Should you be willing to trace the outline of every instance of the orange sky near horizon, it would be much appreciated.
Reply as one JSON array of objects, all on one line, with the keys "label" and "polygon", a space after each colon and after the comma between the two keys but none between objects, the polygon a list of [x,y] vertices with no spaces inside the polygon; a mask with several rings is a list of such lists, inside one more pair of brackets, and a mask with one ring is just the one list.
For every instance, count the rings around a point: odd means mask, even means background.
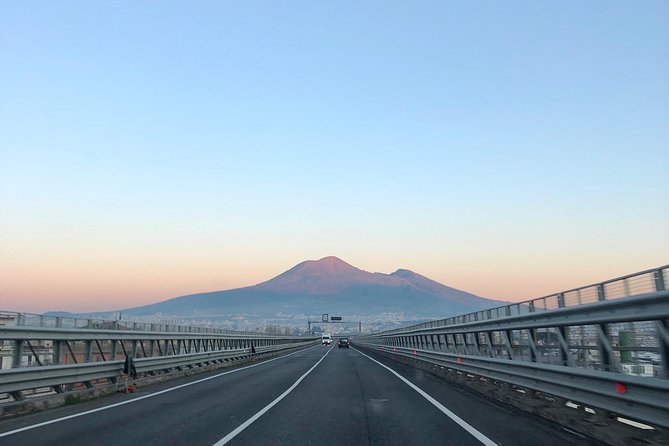
[{"label": "orange sky near horizon", "polygon": [[[275,259],[261,263],[251,258],[214,263],[189,259],[179,261],[153,258],[151,262],[136,258],[121,265],[108,261],[81,258],[77,261],[52,259],[44,259],[21,264],[13,260],[9,265],[4,257],[0,257],[0,269],[5,273],[0,283],[0,310],[40,313],[59,310],[77,312],[108,311],[144,305],[183,295],[251,286],[269,279],[292,267],[301,260]],[[662,263],[648,264],[639,259],[630,263],[626,269],[609,264],[596,265],[585,271],[574,264],[534,264],[531,269],[525,268],[502,267],[482,262],[475,268],[471,265],[455,262],[442,267],[435,264],[424,264],[417,261],[390,266],[388,259],[381,262],[342,256],[343,260],[366,271],[390,273],[399,268],[406,268],[449,286],[489,298],[517,302],[655,267]],[[326,255],[302,259],[315,260]]]}]

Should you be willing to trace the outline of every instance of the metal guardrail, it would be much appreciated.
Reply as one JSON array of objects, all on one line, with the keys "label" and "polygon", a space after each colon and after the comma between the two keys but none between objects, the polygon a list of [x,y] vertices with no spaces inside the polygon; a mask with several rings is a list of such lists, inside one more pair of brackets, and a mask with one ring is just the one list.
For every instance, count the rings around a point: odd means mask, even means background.
[{"label": "metal guardrail", "polygon": [[33,395],[42,394],[37,389],[47,387],[53,392],[61,392],[77,388],[111,384],[121,376],[125,358],[135,359],[136,371],[141,374],[151,374],[183,368],[249,358],[254,350],[256,355],[263,355],[317,343],[320,339],[312,336],[291,336],[244,332],[226,333],[214,330],[203,332],[186,330],[161,332],[157,331],[121,330],[118,326],[111,328],[90,327],[73,329],[33,325],[0,325],[0,400],[8,401],[24,399]]},{"label": "metal guardrail", "polygon": [[[665,289],[668,266],[659,268],[517,304],[369,335],[356,339],[356,344],[394,357],[424,362],[469,378],[473,381],[490,380],[516,386],[523,392],[542,392],[588,407],[663,429],[669,429],[669,291]],[[577,305],[568,305],[568,297],[590,289],[598,290],[595,298],[589,303],[582,299]],[[545,305],[540,308],[536,303],[555,297],[555,308]],[[508,309],[522,307],[528,310],[515,314]],[[615,289],[628,290],[614,295]]]},{"label": "metal guardrail", "polygon": [[572,289],[549,295],[520,302],[487,309],[439,320],[431,321],[407,327],[387,331],[383,333],[397,333],[420,328],[430,328],[454,325],[477,321],[495,319],[582,305],[604,301],[631,297],[653,292],[665,290],[669,283],[669,265],[664,265],[659,267],[619,277],[598,283]]},{"label": "metal guardrail", "polygon": [[91,318],[83,318],[37,314],[22,312],[0,311],[0,326],[3,321],[11,321],[12,325],[20,326],[43,327],[73,329],[108,329],[128,331],[144,331],[190,333],[229,334],[235,335],[244,334],[258,334],[257,332],[247,331],[240,331],[214,327],[207,327],[192,325],[186,325],[144,322],[128,320],[118,320]]},{"label": "metal guardrail", "polygon": [[[46,387],[59,389],[60,386],[81,383],[90,383],[94,381],[102,381],[113,382],[123,376],[124,360],[107,361],[79,364],[61,365],[0,370],[0,393],[14,394],[25,390],[42,388]],[[136,373],[141,374],[168,371],[174,369],[197,367],[231,360],[249,358],[252,354],[248,348],[241,349],[159,357],[141,358],[135,361]],[[304,346],[315,343],[312,341],[304,341],[299,343],[262,347],[256,349],[256,354],[273,353],[286,349]]]}]

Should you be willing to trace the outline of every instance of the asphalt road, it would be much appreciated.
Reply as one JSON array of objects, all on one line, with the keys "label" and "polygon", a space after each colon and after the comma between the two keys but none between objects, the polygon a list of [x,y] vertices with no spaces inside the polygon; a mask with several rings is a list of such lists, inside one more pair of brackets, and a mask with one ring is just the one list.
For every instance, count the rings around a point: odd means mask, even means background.
[{"label": "asphalt road", "polygon": [[[224,370],[147,387],[132,395],[120,394],[32,415],[0,422],[0,444],[28,446],[47,445],[269,445],[521,445],[563,446],[588,444],[585,439],[518,410],[489,400],[470,390],[451,385],[431,374],[370,354],[366,356],[354,349],[339,349],[335,346],[311,348],[272,360],[233,370]],[[411,383],[413,387],[374,360],[386,365]]]}]

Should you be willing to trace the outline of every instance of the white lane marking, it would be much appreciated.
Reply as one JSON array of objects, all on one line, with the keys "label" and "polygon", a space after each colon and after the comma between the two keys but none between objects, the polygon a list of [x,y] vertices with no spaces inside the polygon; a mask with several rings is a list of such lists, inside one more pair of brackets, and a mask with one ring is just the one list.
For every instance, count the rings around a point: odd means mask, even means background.
[{"label": "white lane marking", "polygon": [[0,433],[0,438],[33,429],[60,422],[101,411],[128,404],[153,397],[176,390],[213,379],[232,373],[266,364],[273,361],[289,357],[293,355],[317,347],[313,346],[306,349],[296,351],[287,355],[274,358],[265,361],[228,371],[205,378],[166,389],[150,394],[138,397],[128,400],[79,413],[20,428],[2,433]]},{"label": "white lane marking", "polygon": [[374,359],[357,349],[353,349],[356,351],[389,371],[422,396],[469,433],[486,446],[497,446],[499,445],[487,437],[465,421],[452,412],[431,396],[405,378],[389,367]]},{"label": "white lane marking", "polygon": [[298,386],[301,381],[323,361],[328,354],[332,351],[333,347],[330,347],[324,356],[322,356],[320,360],[298,379],[296,382],[273,401],[235,429],[213,445],[214,446],[222,446],[226,444],[268,411],[285,397]]}]

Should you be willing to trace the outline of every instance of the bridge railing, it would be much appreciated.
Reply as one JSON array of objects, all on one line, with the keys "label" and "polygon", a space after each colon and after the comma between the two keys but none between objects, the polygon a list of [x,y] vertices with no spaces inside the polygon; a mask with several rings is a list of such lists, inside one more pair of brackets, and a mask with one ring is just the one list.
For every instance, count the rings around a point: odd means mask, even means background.
[{"label": "bridge railing", "polygon": [[[500,395],[500,385],[510,387],[515,399],[522,394],[526,407],[535,407],[537,394],[590,410],[601,419],[603,414],[645,424],[651,428],[669,429],[669,290],[664,289],[667,267],[654,269],[523,303],[527,311],[509,314],[509,306],[500,307],[503,313],[493,318],[485,311],[373,334],[356,339],[355,344],[407,362],[428,367],[475,388],[485,388],[493,395]],[[567,305],[571,296],[591,296],[589,302],[583,299],[574,305]]]},{"label": "bridge railing", "polygon": [[665,265],[658,268],[651,269],[619,277],[602,282],[572,289],[537,298],[456,316],[392,330],[385,333],[397,333],[422,328],[430,328],[454,325],[472,322],[502,318],[589,304],[597,302],[626,298],[664,290],[669,286],[669,265]]},{"label": "bridge railing", "polygon": [[95,318],[85,318],[28,313],[24,312],[0,311],[0,325],[13,325],[31,327],[44,327],[74,329],[94,329],[146,331],[192,333],[233,334],[252,334],[256,332],[234,330],[216,327],[209,327],[194,325],[185,325],[173,323],[160,323],[126,320]]},{"label": "bridge railing", "polygon": [[129,358],[136,362],[136,371],[144,377],[224,363],[231,363],[316,344],[320,339],[312,336],[293,336],[246,332],[222,333],[212,331],[186,330],[158,331],[153,330],[145,331],[123,329],[118,326],[107,328],[99,327],[69,328],[22,324],[18,325],[0,325],[0,404],[28,399],[47,394],[114,386],[121,377],[125,360]]}]

